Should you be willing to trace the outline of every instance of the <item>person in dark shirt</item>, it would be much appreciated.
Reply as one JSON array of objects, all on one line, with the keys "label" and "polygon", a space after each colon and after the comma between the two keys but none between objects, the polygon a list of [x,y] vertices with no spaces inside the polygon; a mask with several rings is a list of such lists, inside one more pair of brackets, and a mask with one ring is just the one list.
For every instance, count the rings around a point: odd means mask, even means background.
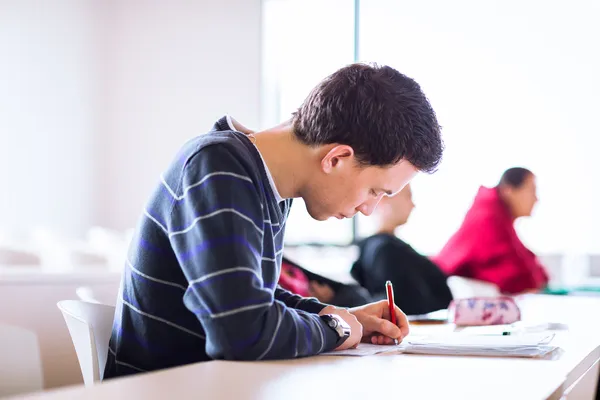
[{"label": "person in dark shirt", "polygon": [[374,214],[378,219],[378,228],[376,234],[366,239],[359,244],[360,256],[352,267],[351,274],[361,286],[365,287],[375,299],[382,299],[386,297],[385,290],[385,283],[388,279],[393,283],[394,287],[396,305],[400,307],[409,315],[423,314],[441,309],[446,308],[452,299],[450,290],[446,282],[447,278],[435,263],[425,256],[418,253],[408,244],[395,236],[396,229],[406,223],[414,207],[410,185],[408,185],[396,196],[383,198]]}]

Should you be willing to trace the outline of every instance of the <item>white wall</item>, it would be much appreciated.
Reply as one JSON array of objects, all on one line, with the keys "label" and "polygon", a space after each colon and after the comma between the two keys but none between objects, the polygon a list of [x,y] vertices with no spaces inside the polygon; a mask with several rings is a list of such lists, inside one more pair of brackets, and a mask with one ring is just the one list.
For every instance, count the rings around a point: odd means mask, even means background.
[{"label": "white wall", "polygon": [[102,130],[98,144],[102,157],[98,160],[95,221],[113,228],[128,228],[134,224],[141,212],[143,203],[156,183],[160,173],[180,146],[191,137],[207,131],[216,119],[228,112],[249,127],[257,127],[259,122],[260,56],[260,0],[212,0],[192,1],[178,0],[174,1],[139,1],[113,2],[109,12],[104,50],[107,63],[103,63]]},{"label": "white wall", "polygon": [[0,181],[3,193],[0,197],[0,229],[25,232],[32,226],[42,224],[72,234],[82,233],[91,223],[121,229],[133,226],[160,172],[185,139],[206,131],[219,116],[229,112],[246,125],[259,126],[260,50],[261,0],[129,1],[58,0],[51,3],[32,0],[0,0],[0,169]]},{"label": "white wall", "polygon": [[93,183],[89,177],[92,169],[91,140],[95,132],[93,102],[94,88],[93,63],[94,20],[88,3],[74,0],[53,2],[51,8],[41,1],[1,1],[0,7],[0,182],[2,186],[0,198],[0,229],[23,230],[35,224],[52,225],[68,231],[74,231],[88,224],[91,218],[89,205]]}]

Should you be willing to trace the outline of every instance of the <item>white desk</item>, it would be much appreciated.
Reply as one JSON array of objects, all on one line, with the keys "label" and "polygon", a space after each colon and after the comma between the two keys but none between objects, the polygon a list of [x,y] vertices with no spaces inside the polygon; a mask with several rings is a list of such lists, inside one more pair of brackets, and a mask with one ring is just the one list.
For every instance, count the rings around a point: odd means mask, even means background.
[{"label": "white desk", "polygon": [[[47,399],[86,398],[90,399],[137,398],[152,399],[175,398],[240,399],[315,399],[319,398],[366,399],[460,398],[467,399],[558,399],[562,396],[575,399],[587,398],[577,391],[596,383],[600,354],[600,299],[594,298],[527,296],[523,304],[524,319],[529,321],[542,320],[568,323],[570,328],[569,332],[559,333],[555,339],[565,351],[553,360],[464,357],[443,357],[408,355],[387,355],[361,358],[321,357],[275,362],[230,362],[218,361],[203,363],[115,380],[87,389],[80,387],[59,390],[32,397]],[[426,329],[448,329],[448,326],[415,327],[414,331]]]}]

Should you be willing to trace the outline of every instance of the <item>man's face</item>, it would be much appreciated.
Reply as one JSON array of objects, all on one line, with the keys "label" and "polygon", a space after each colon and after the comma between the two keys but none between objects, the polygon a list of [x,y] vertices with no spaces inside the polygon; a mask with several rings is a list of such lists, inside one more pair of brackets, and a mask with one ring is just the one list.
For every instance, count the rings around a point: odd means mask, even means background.
[{"label": "man's face", "polygon": [[350,218],[359,212],[367,216],[372,213],[383,196],[397,194],[418,173],[417,169],[407,161],[403,160],[394,165],[386,167],[362,166],[356,162],[352,149],[347,146],[336,146],[342,149],[334,148],[321,162],[320,168],[301,195],[306,203],[307,210],[313,219],[320,220],[325,220],[331,217],[341,218]]}]

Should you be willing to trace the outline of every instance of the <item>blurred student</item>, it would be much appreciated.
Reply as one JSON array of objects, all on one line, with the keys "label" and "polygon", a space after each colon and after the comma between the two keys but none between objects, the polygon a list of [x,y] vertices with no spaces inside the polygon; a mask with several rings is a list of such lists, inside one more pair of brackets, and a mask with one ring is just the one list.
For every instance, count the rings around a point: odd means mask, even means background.
[{"label": "blurred student", "polygon": [[278,284],[283,288],[295,294],[305,297],[315,297],[319,302],[341,307],[357,307],[372,302],[372,298],[366,289],[358,285],[348,285],[322,276],[307,270],[285,257],[282,258],[282,269]]},{"label": "blurred student", "polygon": [[400,193],[392,197],[386,197],[382,199],[374,215],[378,221],[377,233],[360,243],[360,254],[351,271],[352,275],[360,285],[366,288],[375,300],[385,298],[385,283],[388,279],[394,284],[395,302],[406,314],[413,315],[423,314],[447,307],[452,299],[452,295],[446,282],[447,278],[435,263],[425,256],[418,253],[408,244],[395,236],[396,229],[406,223],[414,207],[410,185],[407,185]]},{"label": "blurred student", "polygon": [[535,174],[524,168],[511,168],[504,172],[498,185],[493,188],[481,187],[459,230],[452,236],[435,260],[448,275],[456,275],[495,283],[502,293],[513,294],[540,290],[548,284],[548,276],[536,257],[530,250],[525,247],[518,237],[514,227],[515,220],[522,217],[530,217],[537,200]]}]

